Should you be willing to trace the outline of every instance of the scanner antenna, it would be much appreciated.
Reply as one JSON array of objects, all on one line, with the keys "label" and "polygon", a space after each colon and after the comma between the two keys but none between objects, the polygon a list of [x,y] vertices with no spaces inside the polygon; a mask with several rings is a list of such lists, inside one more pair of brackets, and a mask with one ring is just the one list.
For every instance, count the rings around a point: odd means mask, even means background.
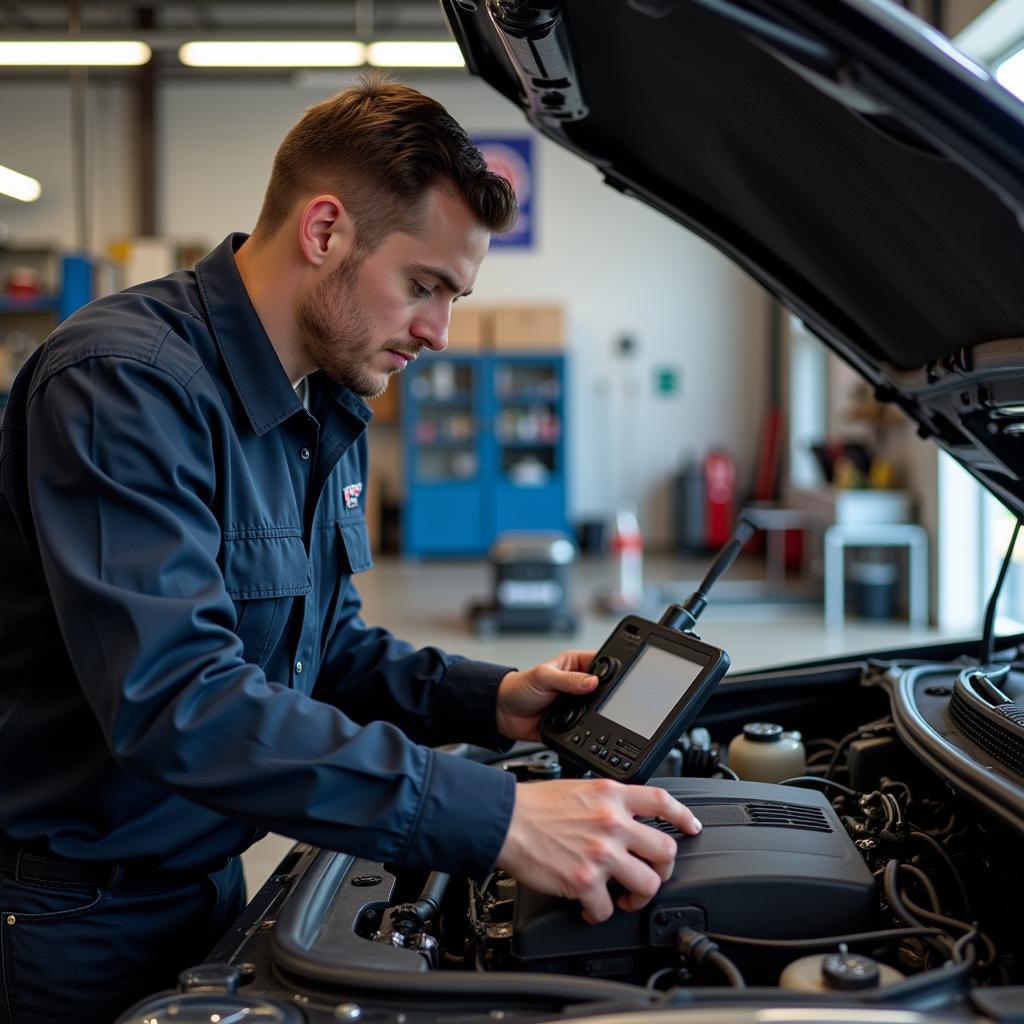
[{"label": "scanner antenna", "polygon": [[696,589],[685,601],[682,605],[672,604],[667,608],[660,621],[661,625],[683,632],[691,631],[695,625],[697,620],[707,605],[707,595],[713,585],[730,567],[742,548],[755,532],[755,527],[748,521],[741,518],[732,537],[721,550]]},{"label": "scanner antenna", "polygon": [[997,601],[1006,576],[1022,522],[1021,518],[1017,518],[1013,533],[1006,552],[1002,566],[987,606],[980,652],[980,665],[984,667],[990,663],[993,657],[994,639],[994,624]]}]

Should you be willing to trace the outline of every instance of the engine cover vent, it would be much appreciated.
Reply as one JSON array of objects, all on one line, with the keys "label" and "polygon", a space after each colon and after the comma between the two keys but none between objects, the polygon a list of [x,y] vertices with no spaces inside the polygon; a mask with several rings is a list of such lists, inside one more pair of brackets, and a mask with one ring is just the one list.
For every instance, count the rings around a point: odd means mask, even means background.
[{"label": "engine cover vent", "polygon": [[745,805],[745,810],[751,815],[751,823],[755,825],[800,829],[818,832],[829,832],[833,831],[824,813],[818,808],[809,808],[787,803],[771,801],[765,801],[758,803]]},{"label": "engine cover vent", "polygon": [[[825,833],[832,832],[833,828],[825,814],[820,808],[773,800],[746,802],[724,802],[702,805],[698,802],[691,802],[690,807],[701,807],[698,816],[705,827],[736,826],[757,826],[794,829]],[[675,837],[681,834],[675,826],[658,818],[643,817],[636,819]]]}]

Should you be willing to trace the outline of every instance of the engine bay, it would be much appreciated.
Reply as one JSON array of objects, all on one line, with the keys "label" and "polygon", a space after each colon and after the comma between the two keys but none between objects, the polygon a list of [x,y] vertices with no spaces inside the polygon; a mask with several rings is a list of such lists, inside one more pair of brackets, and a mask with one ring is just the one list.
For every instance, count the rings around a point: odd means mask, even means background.
[{"label": "engine bay", "polygon": [[[428,972],[525,972],[602,979],[667,993],[688,989],[756,986],[884,1000],[915,992],[1024,984],[1019,918],[1019,838],[923,763],[909,748],[891,711],[842,733],[807,740],[805,773],[782,784],[732,779],[724,743],[710,738],[736,728],[734,711],[718,709],[703,726],[687,732],[662,767],[676,774],[652,779],[694,810],[705,826],[699,837],[679,836],[675,871],[648,906],[635,914],[617,910],[609,920],[593,926],[582,921],[578,904],[532,891],[501,871],[479,880],[393,876],[380,864],[376,870],[394,884],[385,902],[364,903],[353,918],[352,929],[363,941],[415,952]],[[858,705],[871,708],[885,692],[899,704],[899,684],[916,668],[877,663],[860,665]],[[557,777],[557,758],[542,748],[501,763],[523,779]],[[947,706],[963,667],[932,665],[925,682],[929,694]],[[792,719],[813,721],[823,712],[787,699]],[[1005,686],[1024,689],[1024,675],[1006,665]],[[673,834],[667,822],[649,822]]]},{"label": "engine bay", "polygon": [[[540,1022],[557,1015],[606,1014],[616,1010],[716,1008],[751,1014],[774,1006],[785,1019],[815,1019],[825,1006],[863,1015],[899,1010],[959,1020],[1015,1021],[1024,1005],[1024,899],[1019,881],[1024,845],[1024,779],[1014,767],[1018,737],[978,727],[984,707],[969,715],[958,703],[993,700],[964,646],[945,645],[869,659],[843,659],[731,676],[718,687],[647,785],[662,786],[695,811],[705,827],[699,836],[678,835],[675,870],[646,908],[592,925],[582,920],[580,904],[534,892],[501,870],[474,879],[392,866],[298,843],[180,992],[144,1006],[149,1017],[189,1008],[258,1010],[283,1021],[464,1022],[510,1018]],[[759,771],[735,740],[751,736],[801,738],[800,774],[770,782],[734,777]],[[538,744],[500,757],[473,747],[449,751],[489,762],[526,782],[557,778],[563,769],[555,752]],[[1024,660],[1015,646],[1000,653],[985,675],[998,694],[1017,703],[1024,690]],[[648,824],[673,834],[668,822],[647,818]]]}]

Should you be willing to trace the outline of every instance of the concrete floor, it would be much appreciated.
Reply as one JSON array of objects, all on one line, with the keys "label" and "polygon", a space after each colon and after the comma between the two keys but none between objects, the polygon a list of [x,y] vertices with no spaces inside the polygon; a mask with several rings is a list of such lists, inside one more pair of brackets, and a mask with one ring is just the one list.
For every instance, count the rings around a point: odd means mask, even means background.
[{"label": "concrete floor", "polygon": [[[358,579],[366,622],[388,626],[396,635],[418,645],[432,644],[466,656],[521,667],[531,666],[565,648],[598,648],[621,616],[597,610],[597,598],[615,588],[615,568],[602,560],[583,560],[572,567],[572,603],[580,619],[579,631],[573,637],[523,636],[475,637],[469,626],[466,610],[471,601],[488,598],[491,590],[491,569],[485,562],[417,562],[379,558],[375,568]],[[936,630],[911,629],[905,621],[866,622],[848,615],[842,629],[825,630],[821,604],[743,600],[736,591],[764,586],[760,559],[741,559],[710,594],[709,606],[698,623],[701,636],[728,651],[735,671],[809,659],[937,641],[947,636]],[[657,619],[668,602],[687,597],[711,560],[647,559],[645,581],[651,597],[642,614]],[[251,848],[243,858],[250,894],[256,891],[293,843],[282,836],[269,836]]]}]

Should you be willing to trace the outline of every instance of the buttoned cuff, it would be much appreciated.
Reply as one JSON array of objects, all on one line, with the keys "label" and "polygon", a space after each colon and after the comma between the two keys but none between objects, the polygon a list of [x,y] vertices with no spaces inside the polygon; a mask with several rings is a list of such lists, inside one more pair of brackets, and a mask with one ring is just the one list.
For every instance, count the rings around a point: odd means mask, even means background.
[{"label": "buttoned cuff", "polygon": [[493,868],[505,840],[515,802],[516,780],[513,773],[431,749],[426,768],[424,788],[414,828],[399,859],[400,866],[433,868],[481,879]]},{"label": "buttoned cuff", "polygon": [[497,694],[501,680],[514,668],[461,658],[451,666],[438,690],[434,715],[437,729],[444,737],[443,742],[467,742],[503,753],[511,749],[515,741],[501,735],[497,728]]}]

